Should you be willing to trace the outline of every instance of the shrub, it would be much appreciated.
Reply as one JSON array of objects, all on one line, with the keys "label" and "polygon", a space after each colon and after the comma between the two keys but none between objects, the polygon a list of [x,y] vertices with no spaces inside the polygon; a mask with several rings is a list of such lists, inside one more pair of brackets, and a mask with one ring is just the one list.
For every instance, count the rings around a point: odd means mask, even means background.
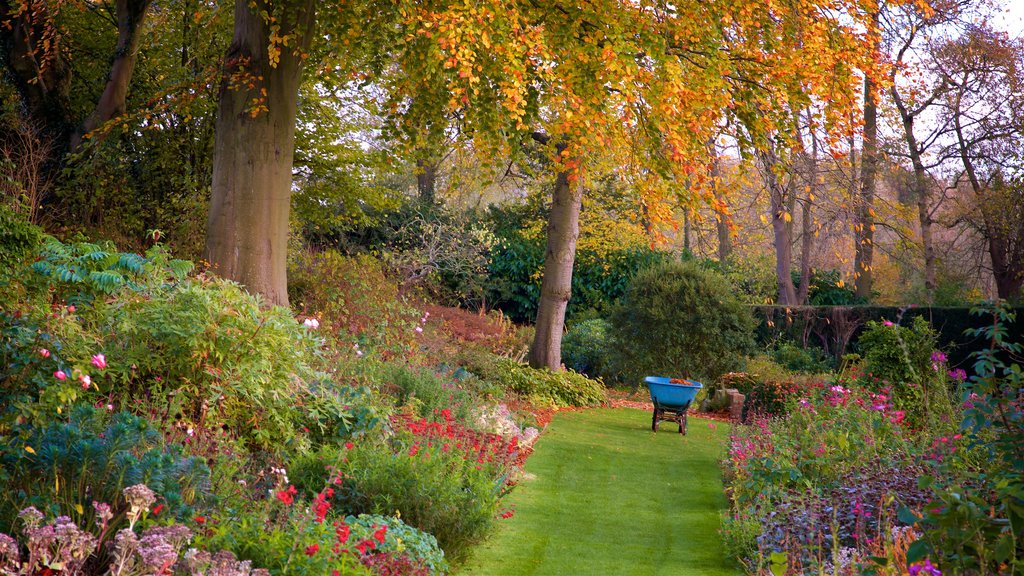
[{"label": "shrub", "polygon": [[611,333],[611,327],[606,319],[596,318],[574,324],[564,335],[562,341],[562,360],[566,367],[593,378],[607,378],[609,374],[609,355],[612,348]]},{"label": "shrub", "polygon": [[474,458],[467,458],[465,453],[440,444],[417,443],[408,433],[402,433],[383,443],[377,443],[369,439],[355,443],[341,453],[326,449],[314,454],[299,457],[291,466],[293,479],[298,487],[322,486],[326,466],[330,466],[341,475],[342,482],[335,492],[335,500],[341,509],[353,515],[364,514],[399,515],[404,522],[436,537],[441,547],[449,557],[457,559],[465,558],[470,545],[481,541],[491,528],[504,482],[504,478],[496,478]]},{"label": "shrub", "polygon": [[388,356],[406,353],[410,347],[419,313],[410,306],[400,294],[397,283],[386,275],[380,261],[368,255],[345,256],[333,249],[321,252],[303,251],[294,256],[289,265],[289,296],[293,306],[306,314],[318,316],[322,321],[321,330],[332,337],[344,348],[356,343],[369,351],[378,350]]},{"label": "shrub", "polygon": [[923,418],[947,420],[953,416],[947,379],[945,354],[936,351],[937,334],[923,317],[915,317],[909,327],[887,322],[869,322],[859,341],[863,358],[864,384],[876,390],[886,387],[890,388],[895,404],[907,413],[911,421],[919,424]]},{"label": "shrub", "polygon": [[478,408],[477,395],[464,388],[450,375],[437,373],[425,368],[418,368],[392,362],[386,362],[369,368],[369,377],[380,384],[389,394],[389,398],[398,406],[414,411],[420,416],[428,416],[446,408],[461,421],[468,421]]},{"label": "shrub", "polygon": [[715,380],[722,374],[739,367],[743,355],[752,349],[754,321],[748,308],[735,297],[733,289],[721,275],[701,268],[696,262],[664,264],[647,269],[638,274],[628,288],[621,304],[612,315],[611,322],[614,328],[615,349],[625,376],[638,383],[643,376],[652,374]]},{"label": "shrub", "polygon": [[36,246],[42,234],[41,230],[27,221],[4,204],[0,203],[0,288],[6,284],[6,276],[10,273],[20,270]]},{"label": "shrub", "polygon": [[447,573],[448,567],[443,550],[439,547],[436,537],[408,525],[399,518],[387,516],[361,514],[357,516],[350,516],[344,519],[351,531],[350,538],[354,542],[368,539],[385,527],[383,542],[378,541],[374,551],[374,555],[384,554],[408,557],[412,562],[410,568],[415,569],[419,567],[425,568],[425,573],[439,575]]},{"label": "shrub", "polygon": [[731,373],[722,376],[722,387],[727,388],[734,388],[744,395],[743,418],[745,420],[752,416],[780,416],[786,414],[799,395],[808,393],[821,382],[813,377],[794,375],[765,356],[759,356],[748,360],[745,373]]},{"label": "shrub", "polygon": [[776,362],[790,371],[812,374],[821,374],[832,370],[831,358],[819,347],[802,347],[789,342],[779,342],[772,355]]},{"label": "shrub", "polygon": [[570,370],[556,372],[546,369],[535,369],[521,364],[511,359],[477,355],[466,368],[485,381],[497,382],[501,388],[509,392],[520,395],[532,403],[545,406],[564,407],[580,407],[597,405],[604,401],[606,396],[604,387],[602,383]]},{"label": "shrub", "polygon": [[209,497],[209,470],[201,460],[182,456],[180,447],[166,443],[160,431],[142,418],[122,412],[115,413],[80,405],[73,409],[66,422],[56,422],[43,427],[19,427],[2,443],[0,478],[5,488],[0,494],[0,522],[9,527],[18,511],[27,506],[35,506],[56,515],[61,511],[71,516],[78,525],[90,525],[95,518],[95,512],[89,502],[117,502],[124,487],[145,483],[159,494],[165,516],[188,517],[196,505],[202,505]]}]

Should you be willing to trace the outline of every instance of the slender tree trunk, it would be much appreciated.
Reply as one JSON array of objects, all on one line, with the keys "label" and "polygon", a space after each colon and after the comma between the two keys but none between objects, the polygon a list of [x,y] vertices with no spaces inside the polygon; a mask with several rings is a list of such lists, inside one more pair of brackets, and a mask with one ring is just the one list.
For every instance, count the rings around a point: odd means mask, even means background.
[{"label": "slender tree trunk", "polygon": [[[730,258],[732,251],[732,241],[731,232],[728,225],[728,217],[726,213],[717,210],[715,215],[718,246],[718,257],[720,262],[724,263]],[[712,191],[714,196],[721,204],[723,208],[729,207],[721,187],[721,165],[713,139],[709,143],[709,150],[712,157],[710,169]]]},{"label": "slender tree trunk", "polygon": [[791,224],[792,216],[787,210],[787,192],[776,172],[778,160],[774,150],[757,152],[762,165],[762,170],[769,190],[771,209],[771,218],[776,259],[776,272],[779,294],[777,305],[790,306],[797,304],[796,292],[793,284],[791,272],[792,266],[792,228]]},{"label": "slender tree trunk", "polygon": [[874,87],[872,82],[866,79],[864,83],[864,124],[860,196],[857,206],[857,220],[855,226],[855,264],[854,268],[855,294],[858,298],[871,299],[873,276],[872,266],[873,252],[874,213],[873,206],[876,193],[877,149],[877,107],[873,97]]},{"label": "slender tree trunk", "polygon": [[683,250],[688,254],[692,254],[691,247],[691,233],[692,235],[690,210],[686,208],[683,215],[684,223],[683,237],[684,243]]},{"label": "slender tree trunk", "polygon": [[814,241],[814,234],[813,209],[818,183],[818,166],[817,162],[818,148],[818,139],[811,128],[811,153],[808,157],[805,153],[807,167],[806,169],[808,182],[807,195],[802,204],[801,225],[800,285],[798,291],[798,301],[802,304],[808,303],[810,281],[812,273],[810,263],[810,259]]},{"label": "slender tree trunk", "polygon": [[82,143],[84,135],[94,130],[107,121],[124,113],[126,99],[137,57],[138,47],[143,23],[151,0],[117,0],[116,9],[118,24],[118,39],[111,67],[104,90],[93,111],[71,138],[71,149],[75,151]]},{"label": "slender tree trunk", "polygon": [[924,282],[927,300],[930,305],[934,299],[936,270],[936,259],[932,234],[931,197],[927,173],[922,157],[922,150],[916,138],[915,128],[916,118],[916,112],[911,112],[906,106],[896,87],[892,86],[889,91],[900,114],[904,130],[904,138],[911,161],[913,169],[912,193],[916,201],[921,232],[922,247],[924,263]]},{"label": "slender tree trunk", "polygon": [[571,295],[571,286],[582,198],[582,192],[578,186],[572,186],[568,171],[560,171],[556,177],[547,231],[547,241],[539,305],[537,314],[535,338],[531,347],[529,358],[530,365],[536,368],[545,367],[558,371],[561,365],[561,346],[566,308]]},{"label": "slender tree trunk", "polygon": [[[302,61],[294,52],[302,46],[290,45],[281,49],[279,62],[272,66],[268,56],[269,30],[260,12],[266,5],[259,1],[254,9],[246,2],[237,2],[235,9],[235,33],[225,59],[225,78],[221,86],[215,142],[211,205],[206,240],[206,257],[216,273],[239,282],[271,304],[288,305],[286,262],[295,127]],[[314,23],[314,0],[302,0],[285,14],[285,21],[292,24],[280,34],[295,34],[308,45]],[[231,85],[233,80],[245,79],[253,82],[242,88]]]}]

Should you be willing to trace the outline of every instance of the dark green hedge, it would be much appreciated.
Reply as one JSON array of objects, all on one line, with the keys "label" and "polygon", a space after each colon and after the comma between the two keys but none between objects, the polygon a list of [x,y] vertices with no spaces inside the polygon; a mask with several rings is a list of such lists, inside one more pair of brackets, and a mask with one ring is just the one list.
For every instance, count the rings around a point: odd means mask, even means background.
[{"label": "dark green hedge", "polygon": [[[759,322],[756,334],[759,343],[766,344],[781,337],[805,346],[817,346],[836,359],[847,353],[858,352],[857,341],[867,322],[887,320],[906,326],[914,317],[923,316],[939,333],[939,347],[947,353],[951,368],[971,369],[970,354],[988,343],[964,335],[965,330],[991,323],[991,317],[970,315],[970,307],[864,306],[805,306],[795,307],[773,306],[754,306],[754,313]],[[1016,307],[1017,321],[1008,327],[1008,342],[1024,342],[1024,307]]]}]

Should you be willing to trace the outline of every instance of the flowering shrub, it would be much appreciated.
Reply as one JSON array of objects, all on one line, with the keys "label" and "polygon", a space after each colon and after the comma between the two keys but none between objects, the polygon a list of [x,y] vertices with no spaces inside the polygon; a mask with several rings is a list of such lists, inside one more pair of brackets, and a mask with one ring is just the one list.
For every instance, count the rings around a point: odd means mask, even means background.
[{"label": "flowering shrub", "polygon": [[357,342],[363,348],[387,357],[406,354],[414,344],[413,331],[419,317],[418,312],[399,294],[397,282],[387,277],[380,262],[376,259],[367,255],[345,256],[334,250],[319,252],[305,251],[297,253],[289,264],[289,299],[299,311],[316,311],[321,317],[322,325],[319,330],[345,348]]},{"label": "flowering shrub", "polygon": [[[403,564],[402,571],[391,570],[395,574],[432,574],[439,575],[447,573],[448,567],[444,553],[433,536],[406,524],[399,518],[385,516],[360,514],[362,515],[345,517],[345,523],[350,529],[350,541],[358,543],[373,539],[376,543],[371,554],[365,554],[363,563],[372,568],[377,574],[388,574],[375,563]],[[386,556],[386,559],[366,561],[376,556]]]},{"label": "flowering shrub", "polygon": [[863,374],[859,377],[863,384],[876,390],[886,387],[890,389],[893,401],[915,425],[922,426],[926,421],[944,420],[947,424],[953,415],[950,399],[951,392],[947,376],[946,355],[936,349],[938,335],[924,318],[916,316],[909,327],[886,321],[879,322],[871,321],[858,341],[863,357]]},{"label": "flowering shrub", "polygon": [[299,488],[308,490],[321,484],[327,467],[342,480],[335,488],[333,501],[341,510],[354,515],[363,514],[400,515],[402,521],[435,537],[448,557],[464,558],[469,545],[479,541],[488,533],[496,517],[500,496],[508,489],[507,483],[516,464],[524,453],[515,440],[472,430],[450,419],[450,415],[440,415],[443,423],[398,415],[393,421],[394,435],[385,439],[364,438],[348,444],[339,453],[329,449],[298,457],[291,467],[294,481]]}]

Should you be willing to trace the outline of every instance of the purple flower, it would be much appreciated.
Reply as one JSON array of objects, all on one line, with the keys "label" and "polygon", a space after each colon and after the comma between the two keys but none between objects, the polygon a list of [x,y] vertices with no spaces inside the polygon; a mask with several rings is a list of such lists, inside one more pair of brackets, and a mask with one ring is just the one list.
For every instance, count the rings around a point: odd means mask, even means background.
[{"label": "purple flower", "polygon": [[948,376],[953,380],[959,383],[963,382],[967,379],[967,375],[964,369],[958,368],[948,372]]},{"label": "purple flower", "polygon": [[908,570],[910,576],[941,576],[941,571],[930,562],[930,559],[927,559],[922,562],[917,562],[911,565]]}]

